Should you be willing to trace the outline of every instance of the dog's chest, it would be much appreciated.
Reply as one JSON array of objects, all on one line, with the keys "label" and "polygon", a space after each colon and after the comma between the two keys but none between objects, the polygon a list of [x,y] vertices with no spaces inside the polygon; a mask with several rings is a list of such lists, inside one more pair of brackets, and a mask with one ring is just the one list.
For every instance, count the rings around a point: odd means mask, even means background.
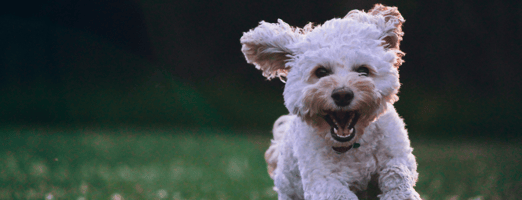
[{"label": "dog's chest", "polygon": [[[351,190],[358,191],[367,190],[369,182],[374,178],[377,173],[378,166],[377,153],[378,137],[376,137],[377,133],[372,127],[368,130],[368,134],[363,136],[358,142],[362,145],[357,148],[353,148],[344,153],[340,154],[336,152],[329,146],[324,146],[323,155],[319,155],[323,160],[327,168],[341,180],[344,180],[347,184],[351,186]],[[370,137],[374,140],[369,140]],[[367,141],[373,141],[371,142],[365,142]]]},{"label": "dog's chest", "polygon": [[366,190],[369,182],[372,178],[372,175],[375,175],[377,170],[377,161],[373,155],[371,151],[364,151],[369,149],[362,147],[359,149],[352,149],[345,153],[340,155],[332,160],[332,164],[335,166],[339,166],[339,176],[344,177],[347,183],[352,186],[357,190]]},{"label": "dog's chest", "polygon": [[[325,175],[333,175],[339,180],[345,182],[349,185],[351,190],[358,191],[366,190],[370,181],[377,171],[378,162],[375,155],[379,138],[379,134],[372,125],[367,130],[366,134],[358,141],[361,145],[360,147],[351,149],[344,153],[339,154],[333,150],[331,146],[327,145],[324,139],[318,134],[310,130],[299,132],[297,131],[289,134],[290,138],[294,138],[294,152],[299,165],[303,165],[300,170],[310,170],[308,171],[301,171],[301,173],[325,173]],[[314,170],[321,169],[318,171]],[[309,181],[314,182],[314,180]]]}]

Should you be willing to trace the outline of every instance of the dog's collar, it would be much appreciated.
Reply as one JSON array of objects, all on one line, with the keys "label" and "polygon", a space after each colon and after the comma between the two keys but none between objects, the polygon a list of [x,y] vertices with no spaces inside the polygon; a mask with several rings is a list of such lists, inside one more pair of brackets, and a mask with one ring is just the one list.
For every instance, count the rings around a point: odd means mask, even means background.
[{"label": "dog's collar", "polygon": [[356,143],[358,142],[354,143],[354,144],[347,147],[332,147],[333,150],[338,154],[344,153],[353,148],[358,148],[360,147],[360,143]]}]

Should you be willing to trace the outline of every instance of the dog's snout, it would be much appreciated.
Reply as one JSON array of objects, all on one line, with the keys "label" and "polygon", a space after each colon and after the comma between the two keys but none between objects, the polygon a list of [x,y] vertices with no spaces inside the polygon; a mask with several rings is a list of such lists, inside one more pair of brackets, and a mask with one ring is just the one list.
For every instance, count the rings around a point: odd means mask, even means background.
[{"label": "dog's snout", "polygon": [[347,88],[343,88],[338,88],[333,90],[331,96],[337,106],[341,106],[341,107],[349,105],[354,96],[353,91]]}]

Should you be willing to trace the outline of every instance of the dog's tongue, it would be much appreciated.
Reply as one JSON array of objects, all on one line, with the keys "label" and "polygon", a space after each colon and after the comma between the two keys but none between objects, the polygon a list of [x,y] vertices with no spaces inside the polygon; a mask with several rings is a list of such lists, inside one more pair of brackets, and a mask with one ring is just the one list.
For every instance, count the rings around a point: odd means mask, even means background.
[{"label": "dog's tongue", "polygon": [[350,113],[340,112],[336,112],[335,115],[337,123],[338,121],[339,126],[337,131],[336,134],[340,136],[348,136],[351,132],[350,128],[349,127],[349,121],[351,117],[351,115]]},{"label": "dog's tongue", "polygon": [[348,114],[344,112],[337,112],[336,111],[335,116],[337,120],[335,120],[339,123],[340,127],[338,128],[345,128],[347,125],[348,118],[350,117],[349,114]]},{"label": "dog's tongue", "polygon": [[354,113],[348,112],[335,112],[325,116],[324,118],[332,128],[332,133],[341,137],[347,137],[351,135],[354,131],[352,122],[354,122],[356,117]]}]

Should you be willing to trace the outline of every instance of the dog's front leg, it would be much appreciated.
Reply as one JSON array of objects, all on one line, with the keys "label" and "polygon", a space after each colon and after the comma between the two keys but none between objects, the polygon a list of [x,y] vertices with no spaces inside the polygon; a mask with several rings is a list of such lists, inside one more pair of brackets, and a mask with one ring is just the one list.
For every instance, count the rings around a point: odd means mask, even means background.
[{"label": "dog's front leg", "polygon": [[351,191],[349,189],[348,185],[344,184],[339,180],[335,177],[327,176],[320,174],[312,175],[314,174],[310,174],[306,177],[307,178],[303,177],[304,190],[305,194],[305,199],[310,200],[358,200],[357,196]]},{"label": "dog's front leg", "polygon": [[[389,161],[387,165],[382,168],[379,173],[379,182],[380,188],[383,193],[379,196],[381,200],[393,200],[397,199],[406,200],[421,200],[420,195],[415,191],[413,187],[415,184],[417,177],[417,173],[414,168],[411,167],[411,165],[415,165],[413,155],[409,154],[408,158],[395,158]],[[411,163],[402,163],[405,161],[409,161],[409,159]]]},{"label": "dog's front leg", "polygon": [[280,145],[280,154],[278,158],[277,169],[276,167],[275,173],[274,182],[278,192],[278,200],[300,200],[304,199],[301,178],[297,164],[297,160],[293,152],[295,133],[294,131],[289,131],[284,137],[284,141]]},{"label": "dog's front leg", "polygon": [[317,160],[313,161],[312,159],[308,158],[310,160],[299,160],[299,166],[301,173],[303,185],[305,199],[310,200],[358,200],[357,196],[349,189],[349,185],[347,184],[347,180],[342,180],[347,176],[341,176],[331,168],[334,165],[328,165],[329,162],[325,163],[321,160]]},{"label": "dog's front leg", "polygon": [[[309,138],[303,138],[304,144],[298,145],[295,153],[297,158],[299,170],[301,175],[305,199],[310,200],[358,200],[357,196],[350,190],[348,183],[350,178],[341,172],[338,165],[334,160],[336,155],[332,152],[331,148],[321,143],[322,141],[312,136]],[[312,139],[307,141],[306,139]]]}]

